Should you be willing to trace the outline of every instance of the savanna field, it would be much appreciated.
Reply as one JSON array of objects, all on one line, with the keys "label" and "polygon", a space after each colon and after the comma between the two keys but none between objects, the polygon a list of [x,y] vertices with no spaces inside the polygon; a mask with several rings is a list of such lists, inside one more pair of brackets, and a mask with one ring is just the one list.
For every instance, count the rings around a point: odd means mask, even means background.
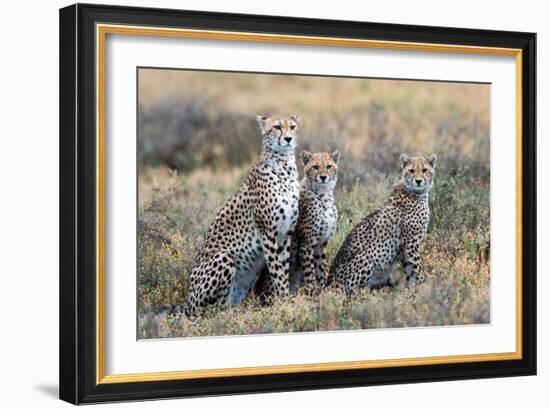
[{"label": "savanna field", "polygon": [[[139,69],[138,180],[138,338],[206,336],[489,323],[490,319],[490,128],[489,85],[387,80],[224,73]],[[243,305],[229,309],[209,306],[196,319],[174,318],[166,313],[167,306],[182,303],[187,295],[191,262],[209,225],[218,211],[238,188],[261,149],[261,138],[254,116],[274,113],[300,115],[300,131],[296,156],[304,149],[316,152],[340,149],[339,177],[335,192],[339,216],[337,232],[327,248],[329,265],[352,226],[383,203],[400,174],[399,153],[426,155],[434,153],[438,156],[434,187],[430,195],[431,221],[421,249],[426,280],[415,291],[400,285],[392,289],[362,290],[349,297],[333,289],[325,289],[312,296],[299,295],[287,300],[277,300],[267,306],[251,295]],[[400,267],[393,273],[398,282],[403,272]]]}]

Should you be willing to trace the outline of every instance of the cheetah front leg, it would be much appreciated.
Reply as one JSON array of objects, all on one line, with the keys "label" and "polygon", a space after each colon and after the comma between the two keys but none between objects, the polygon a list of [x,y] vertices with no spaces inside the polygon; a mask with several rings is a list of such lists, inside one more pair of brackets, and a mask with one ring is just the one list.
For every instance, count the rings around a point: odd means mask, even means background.
[{"label": "cheetah front leg", "polygon": [[419,243],[406,243],[403,253],[403,264],[406,282],[407,286],[415,288],[417,284],[422,282],[424,279],[424,275],[422,269],[419,247]]},{"label": "cheetah front leg", "polygon": [[300,263],[303,273],[303,288],[305,292],[309,294],[312,293],[315,287],[316,275],[316,267],[314,257],[314,249],[311,243],[304,241],[301,246],[299,251]]},{"label": "cheetah front leg", "polygon": [[280,256],[283,267],[285,274],[287,284],[289,284],[290,266],[291,255],[292,239],[292,230],[283,241],[280,246]]},{"label": "cheetah front leg", "polygon": [[317,246],[314,253],[315,275],[316,280],[318,285],[322,288],[325,284],[325,280],[328,273],[328,264],[326,258],[326,249],[328,242],[324,242]]},{"label": "cheetah front leg", "polygon": [[289,296],[289,270],[288,266],[289,262],[290,242],[290,237],[284,238],[282,245],[279,245],[275,234],[265,233],[263,235],[263,243],[265,259],[268,272],[268,276],[266,290],[266,296],[270,297],[273,296],[285,298]]}]

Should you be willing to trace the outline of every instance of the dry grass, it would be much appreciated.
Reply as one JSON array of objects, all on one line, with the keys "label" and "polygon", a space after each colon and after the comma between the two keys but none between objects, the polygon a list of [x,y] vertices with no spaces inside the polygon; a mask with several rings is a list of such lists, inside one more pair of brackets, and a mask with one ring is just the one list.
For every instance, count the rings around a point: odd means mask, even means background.
[{"label": "dry grass", "polygon": [[[140,72],[140,130],[138,276],[139,337],[144,338],[354,329],[391,327],[488,323],[490,318],[489,227],[489,87],[484,85],[452,84],[404,81],[276,76],[144,70]],[[260,139],[253,120],[255,113],[299,113],[303,121],[298,149],[325,150],[337,148],[343,151],[336,197],[340,216],[336,235],[328,247],[329,263],[352,226],[383,202],[397,176],[397,157],[401,151],[425,154],[435,152],[439,157],[435,187],[431,195],[432,221],[421,251],[428,280],[415,291],[403,288],[359,292],[348,298],[331,289],[311,297],[300,296],[263,307],[252,297],[239,307],[230,309],[208,308],[195,320],[173,320],[158,309],[184,301],[188,287],[190,263],[204,233],[216,213],[243,180],[260,147]],[[399,269],[395,273],[398,280],[402,273]]]}]

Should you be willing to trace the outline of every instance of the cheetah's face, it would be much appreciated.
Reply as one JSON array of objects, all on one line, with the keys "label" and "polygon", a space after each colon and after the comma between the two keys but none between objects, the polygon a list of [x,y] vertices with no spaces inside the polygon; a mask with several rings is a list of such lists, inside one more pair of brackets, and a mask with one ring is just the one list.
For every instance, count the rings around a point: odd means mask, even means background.
[{"label": "cheetah's face", "polygon": [[276,152],[290,152],[295,148],[297,143],[298,123],[298,116],[283,117],[278,115],[266,116],[262,116],[258,115],[257,119],[263,138],[263,143],[266,148]]},{"label": "cheetah's face", "polygon": [[432,189],[436,162],[436,156],[433,154],[426,158],[421,156],[411,157],[405,154],[401,154],[400,160],[402,171],[402,179],[407,190],[420,194],[427,193]]},{"label": "cheetah's face", "polygon": [[315,190],[322,189],[333,189],[337,181],[338,161],[341,153],[337,150],[331,153],[311,153],[307,151],[303,151],[301,156],[304,167],[304,174],[311,187]]}]

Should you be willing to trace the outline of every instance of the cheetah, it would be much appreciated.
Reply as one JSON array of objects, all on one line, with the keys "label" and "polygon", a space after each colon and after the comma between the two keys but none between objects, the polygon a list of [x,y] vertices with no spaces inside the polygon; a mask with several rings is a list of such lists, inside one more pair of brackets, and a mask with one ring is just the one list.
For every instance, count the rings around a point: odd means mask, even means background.
[{"label": "cheetah", "polygon": [[288,272],[289,268],[289,256],[291,239],[298,217],[299,184],[294,152],[297,143],[298,125],[298,116],[257,116],[257,120],[263,140],[263,148],[260,156],[240,188],[219,212],[207,232],[192,264],[189,293],[183,311],[186,315],[193,316],[198,308],[213,304],[232,306],[241,304],[255,284],[261,271],[265,266],[269,277],[268,294],[279,297],[289,296]]},{"label": "cheetah", "polygon": [[436,156],[432,154],[427,158],[421,156],[411,157],[405,154],[400,154],[401,179],[394,187],[389,197],[382,206],[367,216],[352,229],[337,254],[329,274],[329,280],[348,294],[359,288],[376,288],[392,284],[391,275],[397,262],[403,265],[407,285],[413,287],[424,280],[419,249],[421,241],[426,233],[430,216],[428,196],[433,186],[436,162]]},{"label": "cheetah", "polygon": [[338,164],[341,153],[337,150],[331,153],[311,153],[307,151],[302,152],[301,157],[304,167],[304,177],[301,183],[299,203],[299,215],[291,246],[290,281],[290,293],[295,295],[302,284],[306,293],[311,293],[315,287],[322,288],[328,271],[326,259],[326,247],[335,232],[338,215],[333,192],[337,179]]}]

